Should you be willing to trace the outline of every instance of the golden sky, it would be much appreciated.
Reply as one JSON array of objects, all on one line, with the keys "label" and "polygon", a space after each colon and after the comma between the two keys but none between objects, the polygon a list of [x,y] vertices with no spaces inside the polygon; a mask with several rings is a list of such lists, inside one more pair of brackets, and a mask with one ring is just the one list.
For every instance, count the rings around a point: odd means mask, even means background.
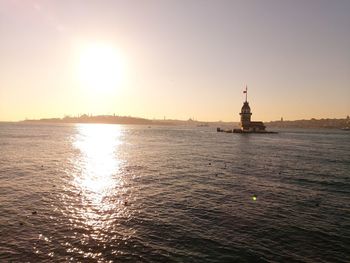
[{"label": "golden sky", "polygon": [[244,99],[242,91],[248,84],[249,100],[253,114],[252,119],[265,121],[278,119],[343,118],[350,114],[350,1],[279,1],[275,0],[259,1],[149,1],[52,1],[38,1],[2,0],[0,4],[0,121],[14,121],[32,118],[62,117],[66,115],[91,114],[114,114],[153,118],[187,119],[191,117],[205,121],[238,121],[240,108]]}]

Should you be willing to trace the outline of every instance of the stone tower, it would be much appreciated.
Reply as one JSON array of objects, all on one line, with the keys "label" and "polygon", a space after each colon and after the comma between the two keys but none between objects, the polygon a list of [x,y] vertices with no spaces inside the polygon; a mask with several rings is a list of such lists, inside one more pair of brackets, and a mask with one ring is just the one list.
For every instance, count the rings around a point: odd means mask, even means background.
[{"label": "stone tower", "polygon": [[241,129],[244,130],[249,130],[249,129],[251,122],[251,115],[252,115],[250,107],[248,102],[246,101],[245,101],[241,109],[240,115],[241,117],[241,123],[240,121]]},{"label": "stone tower", "polygon": [[251,114],[252,116],[251,110],[249,104],[247,100],[247,86],[246,89],[244,92],[246,96],[245,97],[245,101],[241,109],[240,115],[241,117],[241,123],[240,121],[241,130],[249,130],[249,129],[251,122]]},{"label": "stone tower", "polygon": [[243,92],[245,95],[245,100],[241,109],[240,116],[240,129],[233,129],[234,134],[235,133],[272,133],[265,130],[266,128],[263,122],[259,121],[251,121],[251,117],[252,113],[251,114],[251,109],[247,100],[247,86],[246,88]]}]

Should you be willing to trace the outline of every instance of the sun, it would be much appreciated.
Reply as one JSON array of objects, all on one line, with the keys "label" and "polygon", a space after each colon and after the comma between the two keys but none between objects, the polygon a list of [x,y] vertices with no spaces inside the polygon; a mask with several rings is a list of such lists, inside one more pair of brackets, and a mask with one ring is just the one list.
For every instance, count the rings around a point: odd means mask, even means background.
[{"label": "sun", "polygon": [[118,88],[118,84],[120,83],[122,75],[122,61],[121,57],[116,48],[110,45],[98,43],[89,44],[81,48],[80,53],[78,67],[78,72],[79,80],[83,88],[95,93],[109,93],[114,91]]}]

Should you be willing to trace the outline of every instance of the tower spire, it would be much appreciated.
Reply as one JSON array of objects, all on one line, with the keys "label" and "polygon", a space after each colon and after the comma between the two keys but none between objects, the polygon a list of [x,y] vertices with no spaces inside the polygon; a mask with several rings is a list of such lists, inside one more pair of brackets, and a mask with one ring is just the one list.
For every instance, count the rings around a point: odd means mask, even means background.
[{"label": "tower spire", "polygon": [[247,86],[246,84],[246,89],[242,92],[245,93],[245,102],[247,102]]}]

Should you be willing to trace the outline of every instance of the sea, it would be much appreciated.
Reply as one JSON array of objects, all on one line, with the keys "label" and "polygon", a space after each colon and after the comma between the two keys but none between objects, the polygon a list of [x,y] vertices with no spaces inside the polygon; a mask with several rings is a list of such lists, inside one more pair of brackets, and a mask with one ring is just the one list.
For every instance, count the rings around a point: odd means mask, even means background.
[{"label": "sea", "polygon": [[280,129],[278,134],[240,134],[218,133],[214,127],[160,126],[93,124],[46,124],[2,123],[0,127],[0,262],[350,262],[350,132],[340,130]]}]

